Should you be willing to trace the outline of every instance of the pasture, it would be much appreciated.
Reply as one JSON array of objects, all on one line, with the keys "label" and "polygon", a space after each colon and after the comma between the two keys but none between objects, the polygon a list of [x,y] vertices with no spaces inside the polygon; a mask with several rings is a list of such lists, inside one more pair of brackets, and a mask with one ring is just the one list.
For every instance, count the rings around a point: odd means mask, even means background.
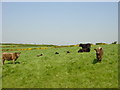
[{"label": "pasture", "polygon": [[[12,64],[12,61],[5,61],[5,65],[2,66],[2,87],[5,88],[118,88],[118,45],[116,44],[112,44],[110,45],[93,45],[91,48],[91,52],[78,53],[77,51],[81,48],[79,47],[71,47],[57,48],[53,48],[37,50],[28,50],[20,51],[21,55],[16,62],[16,64]],[[104,52],[103,59],[101,63],[97,63],[96,56],[94,49],[94,48],[99,47],[103,47]],[[43,54],[43,56],[37,57],[38,54]],[[18,52],[16,51],[7,51],[10,52]],[[66,53],[66,51],[70,51],[70,53]],[[55,52],[59,52],[59,54],[55,54]]]}]

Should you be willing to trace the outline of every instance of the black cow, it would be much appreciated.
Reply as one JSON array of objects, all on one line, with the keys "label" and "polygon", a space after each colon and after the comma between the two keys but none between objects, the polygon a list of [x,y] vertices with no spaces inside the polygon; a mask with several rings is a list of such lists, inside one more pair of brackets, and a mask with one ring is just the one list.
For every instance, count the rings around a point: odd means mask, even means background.
[{"label": "black cow", "polygon": [[55,54],[60,54],[57,52],[55,52]]},{"label": "black cow", "polygon": [[90,48],[81,48],[83,49],[79,49],[78,52],[78,53],[83,52],[90,52]]},{"label": "black cow", "polygon": [[91,44],[87,43],[89,44],[81,44],[78,46],[83,48],[79,50],[78,49],[78,53],[83,52],[90,52],[90,50]]},{"label": "black cow", "polygon": [[91,46],[91,44],[87,43],[89,44],[80,44],[79,47],[86,48],[90,48]]},{"label": "black cow", "polygon": [[67,53],[70,53],[70,51],[67,51]]}]

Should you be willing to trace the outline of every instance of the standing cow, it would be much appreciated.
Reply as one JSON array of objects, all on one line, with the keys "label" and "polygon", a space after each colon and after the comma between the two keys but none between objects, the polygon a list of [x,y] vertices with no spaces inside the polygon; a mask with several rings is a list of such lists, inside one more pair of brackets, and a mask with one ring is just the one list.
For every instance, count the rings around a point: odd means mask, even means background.
[{"label": "standing cow", "polygon": [[12,60],[13,62],[14,65],[15,63],[15,62],[19,56],[20,56],[21,52],[9,53],[4,52],[3,54],[2,52],[2,62],[4,65],[5,60],[9,60],[7,61]]},{"label": "standing cow", "polygon": [[94,49],[96,52],[96,56],[97,60],[101,62],[103,54],[103,48],[101,47]]}]

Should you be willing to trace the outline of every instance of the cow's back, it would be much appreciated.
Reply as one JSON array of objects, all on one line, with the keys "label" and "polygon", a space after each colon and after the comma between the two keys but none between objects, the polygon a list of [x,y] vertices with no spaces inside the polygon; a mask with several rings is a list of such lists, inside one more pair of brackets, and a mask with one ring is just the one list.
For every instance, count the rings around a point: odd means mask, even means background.
[{"label": "cow's back", "polygon": [[13,58],[13,53],[2,53],[2,59],[7,60],[12,60]]}]

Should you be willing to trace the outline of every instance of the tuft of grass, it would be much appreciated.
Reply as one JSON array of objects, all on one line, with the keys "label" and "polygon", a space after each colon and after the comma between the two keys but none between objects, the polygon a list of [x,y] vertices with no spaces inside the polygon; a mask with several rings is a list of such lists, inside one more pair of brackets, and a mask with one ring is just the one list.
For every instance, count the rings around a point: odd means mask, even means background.
[{"label": "tuft of grass", "polygon": [[[7,61],[6,61],[2,68],[2,87],[5,88],[118,88],[118,48],[117,44],[113,45],[96,45],[91,47],[91,52],[79,53],[77,53],[80,47],[75,47],[57,48],[53,48],[42,50],[21,51],[21,55],[16,62],[16,64],[10,64],[13,62]],[[103,47],[104,52],[103,59],[101,63],[97,63],[96,60],[96,55],[94,49],[94,48],[99,47]],[[37,57],[36,56],[37,54],[41,54],[42,52],[43,56]],[[67,55],[66,51],[70,51],[69,55],[68,53]],[[59,54],[55,54],[55,52],[59,52]]]}]

